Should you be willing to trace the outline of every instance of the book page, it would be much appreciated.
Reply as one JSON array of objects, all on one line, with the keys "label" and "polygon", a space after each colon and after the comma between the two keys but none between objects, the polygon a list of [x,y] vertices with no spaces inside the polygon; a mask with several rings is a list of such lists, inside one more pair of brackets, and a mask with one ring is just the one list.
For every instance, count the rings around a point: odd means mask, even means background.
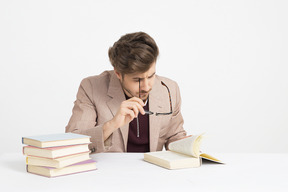
[{"label": "book page", "polygon": [[202,137],[203,134],[199,135],[193,135],[189,137],[182,139],[176,141],[169,144],[168,149],[169,147],[169,150],[180,153],[192,156],[198,158],[200,155],[200,145]]}]

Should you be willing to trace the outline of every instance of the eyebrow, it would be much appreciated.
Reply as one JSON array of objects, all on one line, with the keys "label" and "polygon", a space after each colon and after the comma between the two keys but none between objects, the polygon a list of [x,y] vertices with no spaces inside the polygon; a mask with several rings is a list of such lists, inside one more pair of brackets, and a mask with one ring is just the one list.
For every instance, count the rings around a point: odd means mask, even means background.
[{"label": "eyebrow", "polygon": [[[133,80],[137,80],[140,79],[140,80],[145,78],[135,77],[134,76]],[[147,77],[149,78],[155,75],[157,73],[155,72],[151,75]]]}]

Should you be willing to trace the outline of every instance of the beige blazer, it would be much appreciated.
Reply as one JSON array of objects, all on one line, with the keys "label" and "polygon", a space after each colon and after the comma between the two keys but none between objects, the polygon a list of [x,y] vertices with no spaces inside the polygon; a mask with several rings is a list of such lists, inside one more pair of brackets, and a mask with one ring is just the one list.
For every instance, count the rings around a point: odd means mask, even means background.
[{"label": "beige blazer", "polygon": [[[101,74],[83,79],[78,90],[77,97],[72,111],[72,115],[66,128],[66,132],[72,132],[91,136],[91,143],[89,147],[92,152],[126,152],[128,138],[129,124],[121,127],[112,133],[112,134],[104,143],[102,127],[104,123],[112,119],[117,112],[121,102],[126,99],[119,80],[113,71],[106,71]],[[183,128],[183,120],[180,109],[181,103],[179,88],[176,82],[166,78],[155,75],[155,82],[149,95],[149,110],[153,112],[170,112],[169,96],[166,88],[161,83],[162,80],[169,88],[171,95],[173,111],[173,114],[164,116],[160,116],[150,115],[149,119],[150,127],[150,151],[161,151],[165,145],[166,149],[169,143],[185,136],[186,134]]]}]

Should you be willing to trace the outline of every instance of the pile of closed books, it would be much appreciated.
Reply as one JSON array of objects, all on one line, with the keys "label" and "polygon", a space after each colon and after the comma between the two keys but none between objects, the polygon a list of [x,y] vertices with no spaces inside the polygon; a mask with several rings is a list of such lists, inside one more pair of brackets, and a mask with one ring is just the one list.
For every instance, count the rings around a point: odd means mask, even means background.
[{"label": "pile of closed books", "polygon": [[88,146],[90,142],[90,136],[83,135],[71,133],[62,133],[58,134],[43,135],[27,137],[22,137],[22,143],[27,145],[23,147],[23,154],[26,155],[27,172],[36,174],[48,177],[53,177],[72,174],[77,173],[89,171],[96,170],[96,162],[90,158],[89,154],[90,154],[89,148]]}]

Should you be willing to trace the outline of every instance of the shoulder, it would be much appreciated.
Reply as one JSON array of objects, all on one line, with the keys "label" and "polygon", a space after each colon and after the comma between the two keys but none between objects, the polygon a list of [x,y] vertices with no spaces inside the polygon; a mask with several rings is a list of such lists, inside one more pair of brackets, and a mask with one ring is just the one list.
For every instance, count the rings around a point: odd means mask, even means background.
[{"label": "shoulder", "polygon": [[97,84],[102,84],[106,82],[109,83],[111,77],[113,73],[113,71],[105,71],[101,73],[102,74],[87,77],[82,80],[81,83],[82,84],[86,84],[88,83],[92,85]]},{"label": "shoulder", "polygon": [[102,74],[87,77],[82,80],[80,86],[83,89],[88,93],[92,93],[92,92],[96,93],[97,91],[98,95],[100,93],[106,93],[108,89],[111,78],[112,74],[113,76],[113,71],[105,71],[101,73]]},{"label": "shoulder", "polygon": [[173,80],[169,78],[157,75],[156,76],[157,80],[161,83],[161,81],[168,86],[168,88],[172,90],[177,89],[175,90],[179,89],[179,87],[176,81]]},{"label": "shoulder", "polygon": [[[171,79],[166,77],[160,76],[156,75],[157,83],[161,84],[162,81],[168,88],[172,98],[172,103],[177,104],[175,103],[180,103],[181,99],[181,96],[179,87],[177,82]],[[165,87],[161,85],[162,86],[156,86],[161,89],[163,90],[160,92],[165,92],[163,91],[167,89]]]},{"label": "shoulder", "polygon": [[90,81],[92,83],[98,83],[100,81],[105,81],[110,80],[111,77],[113,73],[113,71],[105,71],[101,73],[102,74],[87,77],[82,80],[82,81],[87,82],[85,81]]}]

